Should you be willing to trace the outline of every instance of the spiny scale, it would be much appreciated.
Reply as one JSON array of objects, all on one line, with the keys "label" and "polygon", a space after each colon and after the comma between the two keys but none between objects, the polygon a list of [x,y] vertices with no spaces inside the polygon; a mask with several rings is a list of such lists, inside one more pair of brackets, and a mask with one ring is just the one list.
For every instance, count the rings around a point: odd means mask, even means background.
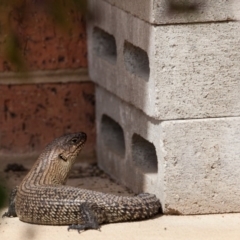
[{"label": "spiny scale", "polygon": [[125,197],[77,188],[63,185],[66,181],[69,172],[78,154],[86,141],[86,134],[82,133],[75,133],[66,135],[55,140],[50,144],[46,148],[42,153],[33,167],[24,179],[18,188],[14,189],[10,201],[9,210],[4,215],[9,217],[17,215],[20,220],[31,223],[54,225],[71,225],[69,228],[80,230],[91,229],[95,229],[99,228],[99,224],[113,222],[139,220],[148,218],[160,212],[161,204],[155,195],[146,193],[133,197]]}]

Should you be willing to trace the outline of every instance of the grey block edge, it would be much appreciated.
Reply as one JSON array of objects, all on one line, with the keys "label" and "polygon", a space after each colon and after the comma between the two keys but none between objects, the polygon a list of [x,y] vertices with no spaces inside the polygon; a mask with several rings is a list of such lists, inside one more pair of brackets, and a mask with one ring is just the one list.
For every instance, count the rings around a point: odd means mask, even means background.
[{"label": "grey block edge", "polygon": [[217,1],[207,0],[155,0],[157,1],[151,0],[140,1],[130,0],[104,0],[112,5],[137,17],[145,21],[155,25],[168,24],[190,23],[209,22],[213,22],[232,21],[240,20],[240,4],[238,0],[230,0],[232,1],[224,0]]},{"label": "grey block edge", "polygon": [[[184,120],[162,121],[156,120],[147,116],[142,112],[98,86],[96,87],[97,153],[98,165],[114,178],[137,193],[144,192],[154,193],[161,201],[164,213],[169,214],[197,214],[220,213],[240,212],[240,176],[239,172],[240,166],[240,118],[238,117],[197,120]],[[153,148],[155,149],[156,159],[154,153]]]},{"label": "grey block edge", "polygon": [[[90,77],[93,81],[122,99],[140,109],[149,116],[160,120],[189,119],[240,116],[240,85],[238,77],[240,73],[238,63],[240,59],[239,45],[240,41],[240,22],[211,23],[191,25],[159,26],[155,27],[103,1],[91,0],[89,6],[96,15],[95,21],[88,22],[88,37],[89,69]],[[94,34],[99,37],[99,32],[102,32],[100,39],[97,43]],[[110,50],[105,47],[110,43]]]}]

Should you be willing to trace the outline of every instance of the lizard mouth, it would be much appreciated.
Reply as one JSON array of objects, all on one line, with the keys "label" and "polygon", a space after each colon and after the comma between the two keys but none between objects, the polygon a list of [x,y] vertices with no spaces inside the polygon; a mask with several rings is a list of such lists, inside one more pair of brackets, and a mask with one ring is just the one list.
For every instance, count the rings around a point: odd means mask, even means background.
[{"label": "lizard mouth", "polygon": [[77,153],[78,154],[84,146],[86,141],[86,137],[82,139],[81,139],[74,151],[73,153]]},{"label": "lizard mouth", "polygon": [[70,153],[67,154],[72,157],[76,157],[80,152],[81,150],[84,146],[87,139],[87,135],[85,133],[81,132],[73,134],[71,134],[71,138],[68,140],[67,145],[68,145],[66,150]]}]

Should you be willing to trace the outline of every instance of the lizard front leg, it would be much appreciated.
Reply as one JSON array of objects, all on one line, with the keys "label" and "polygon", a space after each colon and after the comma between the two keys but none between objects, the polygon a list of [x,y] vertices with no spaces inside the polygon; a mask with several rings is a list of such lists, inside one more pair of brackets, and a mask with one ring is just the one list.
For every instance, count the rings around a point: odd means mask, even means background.
[{"label": "lizard front leg", "polygon": [[9,204],[8,211],[3,214],[2,217],[17,217],[16,211],[15,208],[15,201],[18,188],[18,186],[16,186],[11,192],[9,200]]},{"label": "lizard front leg", "polygon": [[96,230],[100,229],[100,227],[98,222],[95,216],[95,215],[88,205],[87,203],[82,203],[80,207],[80,211],[82,215],[83,220],[84,218],[84,223],[82,224],[73,224],[68,227],[68,232],[71,228],[72,229],[78,230],[79,234],[81,230],[96,229]]}]

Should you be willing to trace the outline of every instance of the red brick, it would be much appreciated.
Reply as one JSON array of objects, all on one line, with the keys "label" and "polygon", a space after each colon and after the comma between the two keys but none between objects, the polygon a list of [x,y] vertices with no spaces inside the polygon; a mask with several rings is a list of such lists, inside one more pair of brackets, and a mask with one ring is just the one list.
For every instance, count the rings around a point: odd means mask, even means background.
[{"label": "red brick", "polygon": [[94,152],[95,146],[95,137],[94,84],[90,83],[72,83],[54,84],[10,85],[0,85],[0,154],[26,153],[37,152],[41,151],[47,143],[53,139],[66,133],[81,131],[87,132],[88,140],[84,150],[85,154]]},{"label": "red brick", "polygon": [[[44,70],[67,69],[74,69],[83,67],[87,67],[87,54],[85,21],[80,12],[73,8],[66,11],[64,18],[65,17],[68,23],[67,28],[62,28],[54,22],[51,16],[45,11],[34,1],[26,1],[25,10],[23,15],[17,8],[9,14],[10,23],[15,33],[18,37],[20,41],[21,51],[22,56],[29,70]],[[0,71],[10,71],[14,69],[8,60],[1,57],[0,60]],[[3,39],[0,43],[3,44]]]}]

